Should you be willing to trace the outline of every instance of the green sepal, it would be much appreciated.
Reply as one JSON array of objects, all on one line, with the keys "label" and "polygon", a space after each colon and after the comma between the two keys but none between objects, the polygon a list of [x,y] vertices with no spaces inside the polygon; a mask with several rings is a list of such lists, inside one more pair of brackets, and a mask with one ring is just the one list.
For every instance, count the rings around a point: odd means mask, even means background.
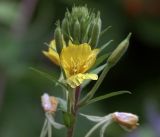
[{"label": "green sepal", "polygon": [[111,123],[113,121],[109,121],[104,124],[102,126],[100,130],[100,137],[105,137],[104,134],[105,136],[105,132],[107,128]]},{"label": "green sepal", "polygon": [[49,124],[50,122],[50,125],[57,129],[61,129],[65,127],[65,126],[59,123],[55,122],[54,117],[53,118],[52,114],[47,113],[45,114],[48,121]]},{"label": "green sepal", "polygon": [[74,116],[70,113],[66,112],[63,112],[63,118],[65,126],[69,128],[70,127],[72,126],[75,120]]},{"label": "green sepal", "polygon": [[46,118],[43,125],[40,135],[40,137],[46,137],[48,130],[48,122],[47,118]]},{"label": "green sepal", "polygon": [[80,113],[80,115],[84,117],[93,122],[99,122],[104,120],[105,119],[104,115],[103,117],[98,116],[88,115]]},{"label": "green sepal", "polygon": [[63,99],[59,97],[55,97],[58,99],[58,110],[60,110],[64,112],[67,112],[67,102]]}]

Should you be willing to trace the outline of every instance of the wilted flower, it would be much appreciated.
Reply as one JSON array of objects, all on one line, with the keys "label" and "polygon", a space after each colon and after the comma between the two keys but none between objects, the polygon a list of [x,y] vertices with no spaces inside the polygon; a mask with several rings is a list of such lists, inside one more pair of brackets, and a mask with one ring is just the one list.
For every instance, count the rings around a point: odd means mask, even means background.
[{"label": "wilted flower", "polygon": [[57,109],[58,101],[55,97],[51,96],[50,96],[46,93],[44,93],[41,98],[42,104],[42,106],[45,112],[54,113]]},{"label": "wilted flower", "polygon": [[112,114],[114,122],[115,121],[116,122],[125,129],[125,130],[130,131],[134,129],[139,125],[138,121],[139,119],[137,115],[130,113],[120,112],[116,112]]}]

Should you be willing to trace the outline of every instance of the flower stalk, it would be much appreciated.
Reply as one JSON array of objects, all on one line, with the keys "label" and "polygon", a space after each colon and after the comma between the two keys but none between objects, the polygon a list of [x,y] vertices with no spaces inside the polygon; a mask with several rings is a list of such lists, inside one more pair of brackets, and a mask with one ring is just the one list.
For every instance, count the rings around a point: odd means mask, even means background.
[{"label": "flower stalk", "polygon": [[[42,106],[45,112],[46,119],[40,137],[46,137],[47,134],[48,137],[52,137],[52,127],[59,129],[66,127],[67,129],[66,137],[74,137],[74,133],[80,108],[89,104],[114,96],[131,92],[125,91],[119,91],[110,93],[97,97],[93,98],[95,94],[98,89],[111,68],[117,63],[127,50],[131,33],[123,40],[111,54],[107,53],[99,57],[99,53],[107,47],[112,41],[107,42],[102,46],[98,46],[99,39],[101,35],[105,33],[110,27],[101,32],[102,22],[100,16],[100,12],[95,13],[93,10],[89,10],[86,6],[82,6],[76,7],[74,6],[71,11],[71,13],[68,9],[63,20],[58,22],[56,28],[54,32],[54,39],[49,43],[49,47],[48,51],[43,51],[43,54],[53,62],[54,64],[58,66],[61,72],[61,75],[59,79],[50,79],[55,82],[56,86],[60,86],[64,89],[61,90],[66,93],[62,100],[62,98],[50,96],[47,94],[42,95]],[[104,117],[91,116],[87,115],[83,115],[91,121],[98,122],[91,130],[89,130],[85,137],[89,137],[97,128],[102,126],[100,137],[103,137],[106,129],[111,122],[114,121],[128,128],[134,129],[138,120],[133,116],[130,117],[129,121],[122,121],[125,119],[119,117],[115,114],[110,114]],[[81,91],[84,87],[85,84],[90,82],[92,80],[96,80],[96,82],[89,92],[81,99]],[[56,111],[62,111],[63,117],[63,121],[64,125],[59,123],[55,122]],[[102,71],[101,75],[98,78],[98,73]],[[47,78],[51,78],[47,74]],[[100,66],[98,65],[103,64]]]},{"label": "flower stalk", "polygon": [[71,100],[73,101],[71,104],[71,109],[70,113],[72,116],[73,121],[72,122],[71,126],[67,129],[67,137],[73,137],[76,124],[77,115],[78,111],[78,106],[77,105],[80,95],[81,90],[80,87],[76,87],[78,88],[74,89],[75,91],[74,90],[75,94],[70,94],[73,96],[71,97],[75,99]]}]

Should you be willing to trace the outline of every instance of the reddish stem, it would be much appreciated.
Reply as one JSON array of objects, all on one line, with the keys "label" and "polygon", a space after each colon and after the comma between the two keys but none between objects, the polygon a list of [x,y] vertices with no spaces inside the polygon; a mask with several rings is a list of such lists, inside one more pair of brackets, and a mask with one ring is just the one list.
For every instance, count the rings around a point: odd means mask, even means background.
[{"label": "reddish stem", "polygon": [[75,102],[73,107],[72,108],[72,114],[74,118],[74,121],[71,127],[69,129],[68,127],[67,133],[67,137],[73,137],[74,136],[74,132],[75,126],[77,116],[78,108],[78,104],[77,106],[80,97],[81,89],[79,85],[75,90]]}]

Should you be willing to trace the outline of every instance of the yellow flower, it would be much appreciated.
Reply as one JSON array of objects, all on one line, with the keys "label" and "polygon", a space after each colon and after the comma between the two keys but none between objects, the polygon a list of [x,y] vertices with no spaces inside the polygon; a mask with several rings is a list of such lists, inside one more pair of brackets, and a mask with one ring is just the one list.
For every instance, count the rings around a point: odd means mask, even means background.
[{"label": "yellow flower", "polygon": [[56,50],[56,47],[55,40],[52,40],[49,45],[49,47],[48,51],[43,51],[43,54],[47,57],[54,63],[57,65],[60,65],[60,62],[59,55]]},{"label": "yellow flower", "polygon": [[70,43],[68,47],[65,47],[63,48],[61,53],[60,56],[61,65],[65,72],[67,79],[67,83],[73,88],[77,87],[78,86],[83,83],[83,81],[88,79],[97,80],[98,78],[99,77],[95,74],[85,73],[86,72],[92,67],[96,60],[96,56],[97,56],[99,50],[97,49],[92,50],[90,46],[86,43],[78,45],[75,45]]},{"label": "yellow flower", "polygon": [[67,80],[66,80],[69,85],[73,88],[74,88],[82,84],[84,80],[90,79],[95,80],[99,79],[97,78],[99,77],[95,74],[86,73],[93,65],[95,63],[97,54],[99,50],[97,49],[92,50],[90,46],[86,43],[78,45],[73,44],[70,40],[67,47],[66,48],[65,42],[62,50],[59,56],[58,52],[57,54],[55,40],[52,40],[49,45],[49,47],[48,51],[43,51],[43,54],[47,57],[53,62],[57,65],[61,66],[63,69],[65,73]]}]

